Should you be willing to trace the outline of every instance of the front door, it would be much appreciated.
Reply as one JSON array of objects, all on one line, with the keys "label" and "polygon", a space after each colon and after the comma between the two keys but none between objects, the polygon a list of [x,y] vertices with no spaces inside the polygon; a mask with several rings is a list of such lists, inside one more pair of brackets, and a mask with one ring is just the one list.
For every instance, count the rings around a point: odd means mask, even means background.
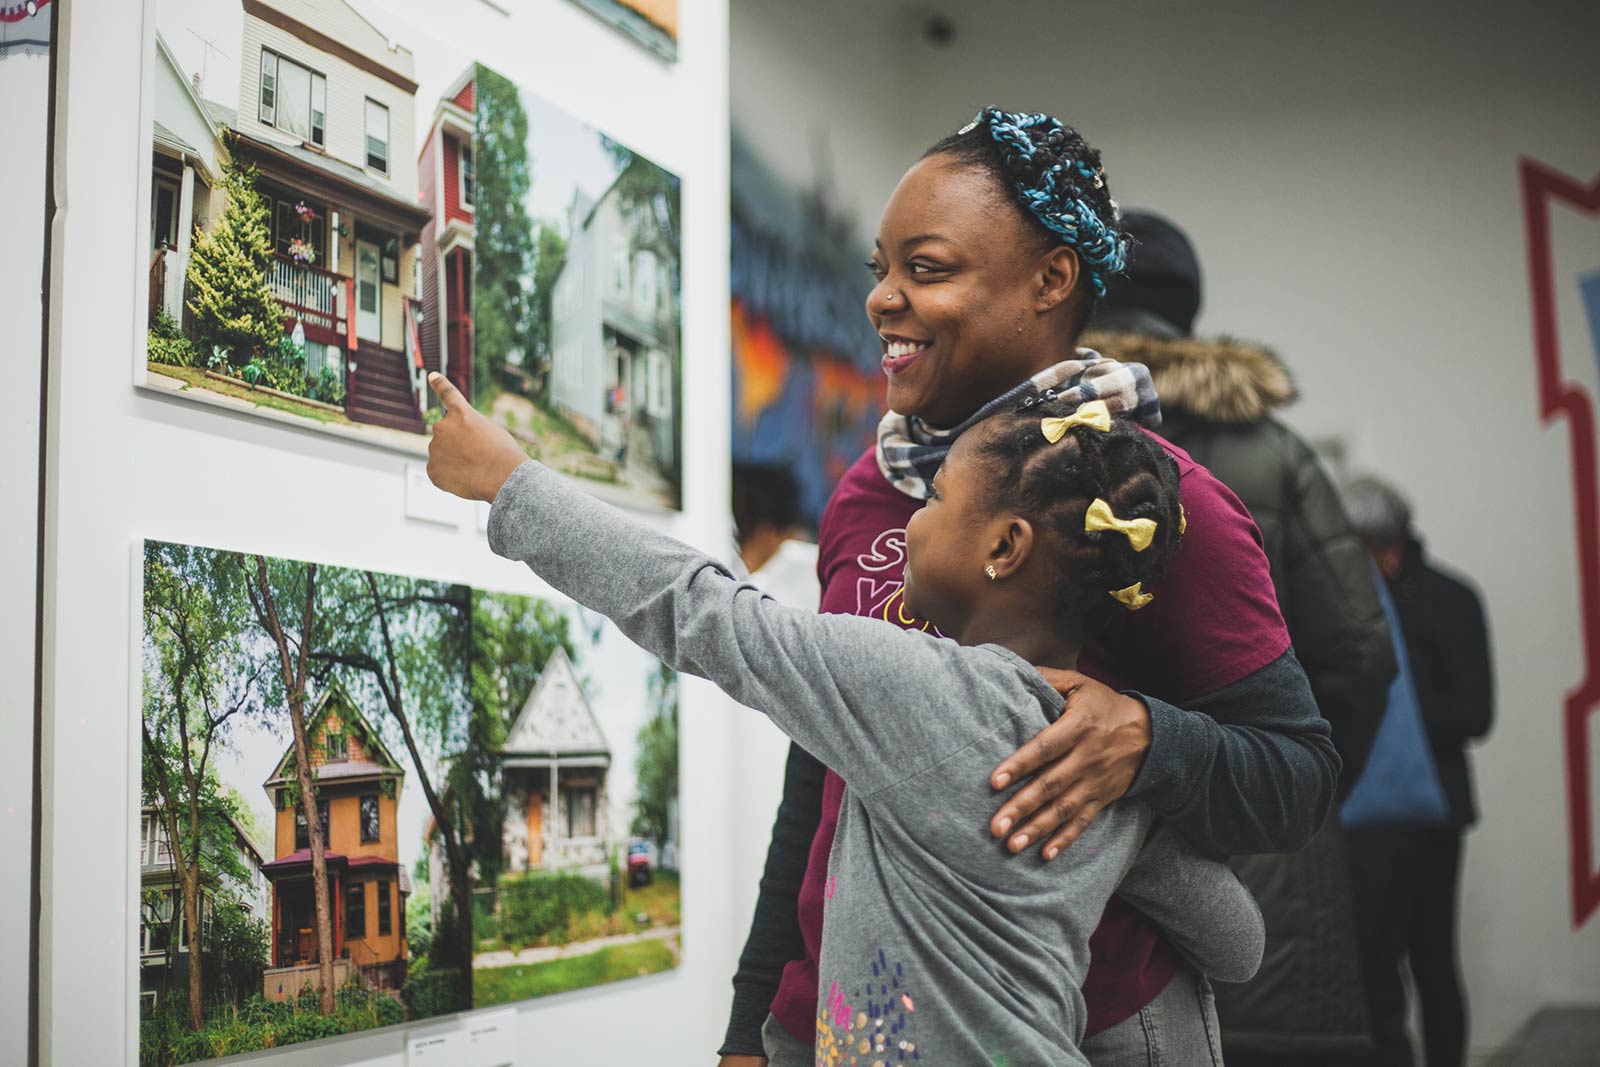
[{"label": "front door", "polygon": [[527,810],[528,866],[533,869],[543,863],[543,795],[536,789],[529,792]]},{"label": "front door", "polygon": [[377,343],[381,343],[381,281],[379,251],[376,245],[358,240],[355,245],[356,265],[355,283],[357,311],[357,333],[359,338]]}]

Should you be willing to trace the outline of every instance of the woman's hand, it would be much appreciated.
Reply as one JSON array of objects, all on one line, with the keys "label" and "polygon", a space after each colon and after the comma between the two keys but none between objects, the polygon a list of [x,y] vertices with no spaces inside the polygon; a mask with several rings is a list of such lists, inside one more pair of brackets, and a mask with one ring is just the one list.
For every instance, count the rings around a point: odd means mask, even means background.
[{"label": "woman's hand", "polygon": [[996,768],[990,783],[997,790],[1032,776],[1032,780],[1002,805],[990,823],[995,837],[1009,837],[1008,848],[1017,853],[1043,841],[1042,855],[1047,861],[1055,858],[1087,829],[1103,808],[1124,795],[1136,777],[1151,742],[1149,711],[1141,701],[1118,693],[1078,672],[1040,669],[1045,681],[1063,695],[1066,704],[1059,718]]},{"label": "woman's hand", "polygon": [[444,405],[445,415],[433,428],[427,470],[430,479],[438,488],[458,496],[492,503],[505,481],[529,457],[507,431],[479,413],[444,375],[435,372],[428,375],[428,383]]}]

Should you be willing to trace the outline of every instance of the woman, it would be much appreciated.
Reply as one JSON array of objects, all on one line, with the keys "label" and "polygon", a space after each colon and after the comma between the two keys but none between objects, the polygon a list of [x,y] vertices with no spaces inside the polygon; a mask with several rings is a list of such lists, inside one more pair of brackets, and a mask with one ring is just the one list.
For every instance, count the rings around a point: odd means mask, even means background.
[{"label": "woman", "polygon": [[[988,107],[962,131],[938,143],[902,178],[884,212],[872,265],[876,279],[866,309],[882,340],[889,407],[878,445],[846,472],[824,516],[818,541],[823,610],[923,627],[903,611],[904,527],[925,496],[931,470],[979,414],[1009,406],[1028,390],[1083,380],[1121,381],[1122,414],[1155,421],[1154,399],[1124,385],[1131,370],[1075,348],[1094,301],[1121,267],[1125,246],[1098,153],[1071,129],[1044,115],[1013,115]],[[1018,854],[1036,846],[1047,863],[1079,837],[1106,805],[1124,795],[1142,798],[1167,817],[1192,844],[1213,855],[1292,850],[1309,840],[1331,803],[1339,762],[1288,640],[1254,525],[1232,493],[1176,449],[1189,532],[1151,607],[1120,621],[1080,659],[1080,671],[1046,673],[1067,700],[1063,716],[993,772],[995,789],[1034,776],[996,811],[990,830]],[[739,1067],[765,1062],[761,1030],[769,1013],[799,1047],[812,1044],[824,884],[844,784],[796,748],[792,755],[754,924],[740,964],[723,1065]],[[1083,991],[1089,1017],[1084,1053],[1098,1065],[1207,1061],[1217,1027],[1208,984],[1183,963],[1147,917],[1114,897],[1091,943],[1094,958]]]}]

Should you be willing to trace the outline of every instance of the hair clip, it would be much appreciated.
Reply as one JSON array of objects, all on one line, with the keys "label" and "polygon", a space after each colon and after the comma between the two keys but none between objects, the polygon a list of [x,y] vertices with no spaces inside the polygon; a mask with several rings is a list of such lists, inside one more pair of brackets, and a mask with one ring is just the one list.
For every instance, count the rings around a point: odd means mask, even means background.
[{"label": "hair clip", "polygon": [[1053,386],[1026,398],[1019,403],[1016,409],[1018,413],[1024,412],[1042,403],[1053,402],[1058,399],[1059,393]]},{"label": "hair clip", "polygon": [[1134,584],[1123,589],[1110,591],[1108,594],[1123,604],[1131,611],[1138,611],[1153,601],[1153,594],[1142,592],[1142,582],[1135,582]]},{"label": "hair clip", "polygon": [[958,130],[956,136],[962,136],[970,132],[976,128],[982,120],[984,116],[982,110],[974,116],[972,120]]},{"label": "hair clip", "polygon": [[1154,520],[1140,518],[1129,520],[1123,520],[1116,517],[1108,502],[1101,498],[1096,498],[1087,509],[1085,521],[1085,532],[1118,532],[1127,536],[1134,551],[1141,552],[1147,549],[1153,541],[1158,525]]},{"label": "hair clip", "polygon": [[1186,514],[1182,505],[1180,502],[1179,506],[1180,522],[1179,526],[1180,536],[1185,535],[1187,526],[1186,519]]},{"label": "hair clip", "polygon": [[1109,432],[1112,427],[1112,418],[1107,405],[1103,400],[1096,400],[1083,404],[1069,416],[1044,418],[1041,422],[1041,430],[1047,442],[1053,444],[1061,440],[1070,429],[1079,426],[1103,432]]}]

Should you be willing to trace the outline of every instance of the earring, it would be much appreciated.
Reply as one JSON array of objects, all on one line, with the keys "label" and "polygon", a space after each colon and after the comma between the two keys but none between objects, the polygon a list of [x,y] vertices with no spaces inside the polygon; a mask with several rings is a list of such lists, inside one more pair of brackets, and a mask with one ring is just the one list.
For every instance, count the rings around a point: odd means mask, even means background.
[{"label": "earring", "polygon": [[993,564],[988,564],[985,568],[985,572],[990,580],[992,581],[997,579],[997,573]]}]

